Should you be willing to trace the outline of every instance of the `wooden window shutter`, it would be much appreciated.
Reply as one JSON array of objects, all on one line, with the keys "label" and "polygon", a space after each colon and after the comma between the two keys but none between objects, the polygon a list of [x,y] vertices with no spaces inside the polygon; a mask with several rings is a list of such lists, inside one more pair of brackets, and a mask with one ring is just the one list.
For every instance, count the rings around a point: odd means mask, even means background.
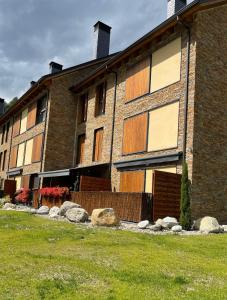
[{"label": "wooden window shutter", "polygon": [[126,91],[125,102],[128,102],[149,92],[150,76],[150,57],[147,57],[133,66],[128,68],[126,76]]},{"label": "wooden window shutter", "polygon": [[35,126],[36,122],[37,105],[37,102],[33,103],[29,106],[28,111],[27,127],[27,129],[31,128],[31,127]]},{"label": "wooden window shutter", "polygon": [[94,148],[93,161],[100,161],[102,158],[102,151],[103,139],[103,135],[104,129],[102,128],[95,130],[94,139]]},{"label": "wooden window shutter", "polygon": [[10,160],[10,168],[15,168],[17,163],[17,159],[18,145],[16,146],[14,146],[11,151]]},{"label": "wooden window shutter", "polygon": [[20,122],[21,116],[20,114],[16,116],[14,120],[13,131],[13,137],[17,136],[18,134],[19,136],[20,130]]},{"label": "wooden window shutter", "polygon": [[131,171],[127,172],[122,172],[120,176],[120,192],[140,192],[144,192],[145,180],[145,171]]},{"label": "wooden window shutter", "polygon": [[78,137],[78,147],[77,160],[77,164],[82,164],[84,161],[85,144],[85,135],[82,135]]},{"label": "wooden window shutter", "polygon": [[43,140],[43,134],[41,134],[34,137],[33,142],[32,160],[32,163],[41,161],[42,152]]},{"label": "wooden window shutter", "polygon": [[29,189],[30,183],[30,175],[26,175],[22,177],[22,187],[28,189]]},{"label": "wooden window shutter", "polygon": [[123,144],[123,154],[137,153],[138,152],[146,151],[147,143],[147,123],[148,117],[147,113],[144,113],[128,119],[124,122]]}]

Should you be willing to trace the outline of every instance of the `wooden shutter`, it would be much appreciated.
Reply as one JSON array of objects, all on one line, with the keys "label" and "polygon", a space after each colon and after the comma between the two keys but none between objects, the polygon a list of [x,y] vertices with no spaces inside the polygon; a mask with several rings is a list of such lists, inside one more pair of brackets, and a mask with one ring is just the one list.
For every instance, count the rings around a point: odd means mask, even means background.
[{"label": "wooden shutter", "polygon": [[120,176],[120,192],[144,192],[145,178],[145,171],[130,171],[128,172],[122,172]]},{"label": "wooden shutter", "polygon": [[32,159],[32,163],[41,161],[42,152],[43,138],[43,134],[41,134],[34,137],[33,144]]},{"label": "wooden shutter", "polygon": [[85,135],[82,135],[78,137],[78,147],[77,160],[77,164],[82,164],[84,161],[85,144]]},{"label": "wooden shutter", "polygon": [[18,146],[14,146],[11,151],[10,160],[10,168],[15,168],[17,163],[17,158]]},{"label": "wooden shutter", "polygon": [[94,139],[94,151],[93,160],[96,161],[100,161],[102,158],[102,153],[103,137],[103,132],[104,132],[103,128],[102,128],[95,130]]},{"label": "wooden shutter", "polygon": [[128,102],[149,92],[150,74],[150,57],[147,57],[133,66],[129,68],[128,68],[126,76],[126,93],[125,102]]},{"label": "wooden shutter", "polygon": [[26,175],[22,177],[22,187],[28,189],[29,189],[30,181],[30,175]]},{"label": "wooden shutter", "polygon": [[36,122],[37,105],[37,102],[33,103],[29,106],[28,111],[27,127],[27,129],[31,128],[31,127],[35,126]]},{"label": "wooden shutter", "polygon": [[16,116],[14,120],[13,131],[13,137],[17,136],[18,134],[19,136],[20,130],[20,121],[21,117],[20,114]]},{"label": "wooden shutter", "polygon": [[123,145],[123,154],[127,154],[141,152],[146,150],[147,138],[147,119],[148,121],[147,113],[144,113],[131,118],[125,120],[124,124]]}]

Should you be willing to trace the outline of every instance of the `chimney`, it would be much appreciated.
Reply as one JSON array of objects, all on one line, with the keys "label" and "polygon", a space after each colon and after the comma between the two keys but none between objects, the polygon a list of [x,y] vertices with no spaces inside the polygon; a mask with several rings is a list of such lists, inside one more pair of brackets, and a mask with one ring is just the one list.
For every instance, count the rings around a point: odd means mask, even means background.
[{"label": "chimney", "polygon": [[104,57],[109,55],[110,41],[110,39],[111,27],[99,21],[94,25],[94,59],[96,59]]},{"label": "chimney", "polygon": [[50,67],[50,73],[52,74],[62,71],[63,67],[63,65],[57,63],[52,61],[52,63],[51,61],[49,65]]},{"label": "chimney", "polygon": [[168,1],[167,8],[167,18],[169,18],[176,14],[177,12],[187,5],[187,0],[166,0]]},{"label": "chimney", "polygon": [[1,98],[0,99],[0,116],[4,114],[5,108],[5,100]]},{"label": "chimney", "polygon": [[30,84],[31,87],[35,85],[37,83],[35,81],[31,81]]}]

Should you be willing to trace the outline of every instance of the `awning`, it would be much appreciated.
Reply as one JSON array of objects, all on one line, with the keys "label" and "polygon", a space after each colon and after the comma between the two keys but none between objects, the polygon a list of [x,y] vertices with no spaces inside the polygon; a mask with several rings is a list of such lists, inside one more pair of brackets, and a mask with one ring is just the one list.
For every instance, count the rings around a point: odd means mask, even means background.
[{"label": "awning", "polygon": [[38,174],[39,178],[44,178],[59,177],[69,176],[70,175],[70,171],[69,169],[66,169],[62,170],[58,170],[43,172],[41,172]]},{"label": "awning", "polygon": [[179,161],[182,155],[182,152],[177,152],[179,153],[170,154],[166,155],[156,156],[128,161],[123,161],[115,162],[114,165],[117,169],[121,170],[122,169],[136,169],[140,168],[142,169],[153,166],[163,164],[175,162]]},{"label": "awning", "polygon": [[23,174],[22,173],[22,169],[20,168],[17,168],[10,170],[5,173],[9,176],[15,176]]}]

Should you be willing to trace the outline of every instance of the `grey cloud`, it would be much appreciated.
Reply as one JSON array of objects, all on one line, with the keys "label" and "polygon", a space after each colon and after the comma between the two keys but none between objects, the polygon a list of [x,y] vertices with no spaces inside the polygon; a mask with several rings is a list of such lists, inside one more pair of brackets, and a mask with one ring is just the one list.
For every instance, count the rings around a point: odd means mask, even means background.
[{"label": "grey cloud", "polygon": [[48,73],[48,64],[51,60],[55,60],[67,67],[83,62],[92,58],[92,36],[93,30],[92,26],[100,19],[112,27],[111,46],[111,52],[121,50],[150,30],[156,25],[160,23],[166,16],[166,4],[167,0],[142,0],[138,1],[126,0],[24,0],[0,0],[0,96],[9,100],[15,96],[19,96],[28,89],[30,80],[36,80],[41,76]]}]

